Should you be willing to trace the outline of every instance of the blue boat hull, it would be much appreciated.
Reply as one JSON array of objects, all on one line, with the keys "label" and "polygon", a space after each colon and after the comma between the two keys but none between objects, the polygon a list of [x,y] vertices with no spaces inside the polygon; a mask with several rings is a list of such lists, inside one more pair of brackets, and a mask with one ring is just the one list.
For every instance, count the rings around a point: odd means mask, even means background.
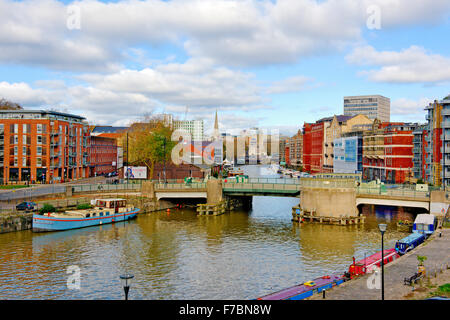
[{"label": "blue boat hull", "polygon": [[118,213],[110,216],[94,217],[87,218],[73,217],[50,217],[43,215],[33,214],[33,232],[60,231],[87,227],[100,225],[118,222],[135,218],[138,213],[141,210],[137,208],[131,211],[123,213]]}]

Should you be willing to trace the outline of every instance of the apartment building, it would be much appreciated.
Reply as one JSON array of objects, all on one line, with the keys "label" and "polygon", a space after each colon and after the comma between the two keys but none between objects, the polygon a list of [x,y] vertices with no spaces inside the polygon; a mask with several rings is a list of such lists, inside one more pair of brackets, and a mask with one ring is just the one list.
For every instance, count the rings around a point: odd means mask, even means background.
[{"label": "apartment building", "polygon": [[441,147],[443,156],[441,160],[442,168],[441,174],[442,180],[442,184],[446,187],[450,185],[450,95],[438,102],[434,102],[442,105],[442,134],[441,138],[443,142]]},{"label": "apartment building", "polygon": [[118,153],[118,149],[116,139],[114,138],[98,136],[90,136],[89,141],[88,147],[90,168],[90,176],[95,176],[99,175],[113,172],[117,170]]},{"label": "apartment building", "polygon": [[344,97],[344,115],[348,115],[353,116],[360,114],[364,114],[370,119],[374,120],[377,119],[383,122],[390,122],[390,99],[380,95],[365,95],[363,96],[348,96]]},{"label": "apartment building", "polygon": [[375,121],[372,130],[363,133],[363,180],[374,180],[378,179],[387,183],[403,183],[413,176],[413,132],[418,126],[418,124],[400,123],[382,123],[379,121]]},{"label": "apartment building", "polygon": [[89,176],[88,157],[87,146],[88,148],[89,129],[84,117],[55,111],[35,110],[0,110],[0,178],[5,184],[12,181],[33,182],[53,182],[68,181]]},{"label": "apartment building", "polygon": [[295,135],[290,138],[289,139],[289,157],[290,165],[293,166],[298,167],[302,165],[302,161],[303,135],[301,130],[299,130]]},{"label": "apartment building", "polygon": [[420,179],[427,182],[427,178],[425,177],[426,165],[425,154],[426,156],[425,148],[426,142],[425,138],[427,135],[427,125],[419,125],[413,132],[413,177],[416,179]]},{"label": "apartment building", "polygon": [[339,138],[334,140],[334,160],[333,173],[344,173],[361,174],[363,170],[363,131],[356,131],[347,133]]}]

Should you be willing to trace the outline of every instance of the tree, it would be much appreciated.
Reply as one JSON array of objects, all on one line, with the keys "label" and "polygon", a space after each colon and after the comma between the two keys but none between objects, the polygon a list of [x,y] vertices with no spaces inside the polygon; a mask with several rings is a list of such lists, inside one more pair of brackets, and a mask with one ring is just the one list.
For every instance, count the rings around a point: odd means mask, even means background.
[{"label": "tree", "polygon": [[0,110],[20,110],[24,109],[18,104],[13,102],[11,102],[3,98],[1,99],[0,100]]},{"label": "tree", "polygon": [[171,141],[172,129],[164,125],[162,121],[151,119],[147,119],[146,122],[138,122],[131,125],[127,133],[121,138],[125,140],[123,144],[125,150],[128,148],[129,159],[127,159],[127,164],[140,165],[144,165],[148,168],[150,180],[153,177],[154,167],[156,163],[169,162],[172,150],[176,143]]}]

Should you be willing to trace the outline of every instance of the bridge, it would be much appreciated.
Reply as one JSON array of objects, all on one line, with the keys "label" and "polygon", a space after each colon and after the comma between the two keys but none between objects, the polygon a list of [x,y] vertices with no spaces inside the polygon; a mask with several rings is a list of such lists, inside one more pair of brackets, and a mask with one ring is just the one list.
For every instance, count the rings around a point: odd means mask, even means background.
[{"label": "bridge", "polygon": [[383,189],[378,185],[373,186],[357,183],[354,179],[326,178],[292,178],[288,179],[274,178],[251,178],[238,180],[234,178],[222,179],[213,179],[188,183],[182,180],[168,180],[164,183],[160,181],[148,181],[114,184],[84,184],[65,186],[54,185],[44,188],[39,188],[34,196],[32,189],[13,192],[1,193],[0,200],[4,202],[9,200],[30,199],[40,196],[59,194],[68,197],[79,194],[92,193],[114,193],[118,194],[131,193],[158,200],[165,199],[206,199],[207,204],[216,204],[231,198],[246,199],[256,196],[300,197],[300,203],[302,208],[307,211],[322,215],[353,216],[358,216],[358,206],[364,204],[411,207],[423,208],[432,213],[438,215],[447,210],[449,205],[449,193],[440,190],[424,191],[416,191],[413,186],[387,185]]}]

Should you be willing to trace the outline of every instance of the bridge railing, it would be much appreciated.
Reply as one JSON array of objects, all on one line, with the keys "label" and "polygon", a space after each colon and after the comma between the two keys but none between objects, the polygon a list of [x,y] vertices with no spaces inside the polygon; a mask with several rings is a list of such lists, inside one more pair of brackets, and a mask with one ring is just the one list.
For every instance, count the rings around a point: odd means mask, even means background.
[{"label": "bridge railing", "polygon": [[280,192],[287,191],[291,192],[300,190],[300,184],[266,183],[262,183],[242,182],[238,183],[230,182],[232,183],[226,182],[223,186],[224,191],[231,191],[254,192]]},{"label": "bridge railing", "polygon": [[229,177],[231,178],[225,178],[224,177],[223,182],[228,183],[255,183],[276,184],[291,184],[289,185],[296,184],[300,184],[300,179],[296,178],[250,178],[244,179],[244,182],[240,181],[242,180],[237,181],[237,179],[233,177]]},{"label": "bridge railing", "polygon": [[173,190],[188,189],[206,189],[206,184],[205,182],[193,183],[175,183],[171,182],[173,183],[155,183],[154,185],[155,189],[169,189]]},{"label": "bridge railing", "polygon": [[388,188],[384,189],[380,188],[375,188],[357,187],[357,194],[365,195],[379,195],[394,196],[410,198],[430,198],[430,191],[418,191],[414,189],[402,188]]},{"label": "bridge railing", "polygon": [[87,184],[73,185],[72,187],[72,191],[73,193],[77,193],[101,191],[115,191],[128,190],[137,191],[141,190],[142,186],[141,184],[132,183],[128,184],[126,183],[122,183],[124,184]]}]

